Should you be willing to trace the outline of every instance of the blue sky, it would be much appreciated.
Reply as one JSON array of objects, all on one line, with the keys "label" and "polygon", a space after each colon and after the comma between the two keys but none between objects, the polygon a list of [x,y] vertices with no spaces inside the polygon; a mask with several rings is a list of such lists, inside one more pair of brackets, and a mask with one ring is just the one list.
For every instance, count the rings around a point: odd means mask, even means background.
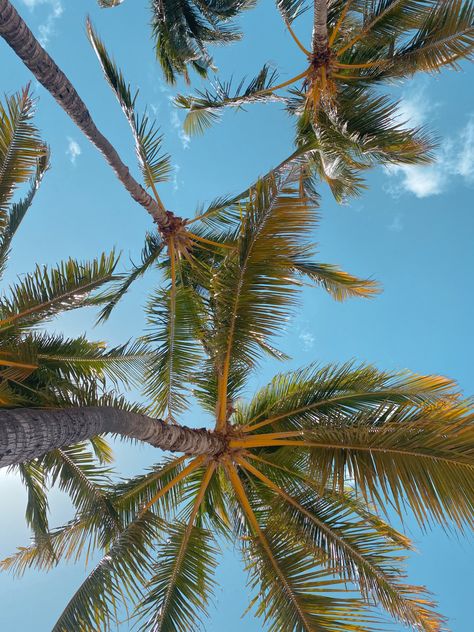
[{"label": "blue sky", "polygon": [[[301,311],[291,322],[280,346],[294,357],[288,368],[315,362],[369,361],[385,369],[409,368],[419,372],[444,374],[459,381],[466,394],[474,393],[472,354],[474,239],[474,70],[466,66],[463,72],[421,78],[391,89],[401,100],[402,117],[416,124],[429,124],[441,137],[437,160],[433,166],[372,171],[368,190],[361,198],[339,207],[322,188],[321,223],[316,235],[321,261],[338,264],[350,272],[380,280],[385,292],[373,300],[335,303],[320,290],[305,290]],[[166,205],[179,215],[191,215],[197,206],[221,194],[238,192],[287,155],[292,142],[292,121],[275,105],[256,105],[245,112],[229,112],[205,136],[189,139],[181,129],[182,114],[171,106],[172,91],[164,84],[153,57],[146,0],[127,0],[116,10],[99,11],[94,1],[40,0],[14,0],[17,7],[77,88],[101,130],[111,139],[126,162],[135,169],[133,146],[126,123],[103,78],[85,36],[85,17],[88,12],[128,78],[140,88],[140,102],[154,112],[165,136],[164,149],[173,155],[174,179],[161,189]],[[88,258],[115,246],[124,253],[123,262],[137,258],[150,222],[145,212],[131,201],[106,164],[44,90],[33,83],[39,99],[37,121],[52,150],[52,164],[30,213],[16,239],[7,282],[38,263],[51,263],[69,256]],[[447,538],[439,529],[423,535],[408,521],[406,527],[420,551],[409,560],[410,581],[428,585],[434,592],[453,632],[467,632],[473,628],[471,611],[474,559],[472,538]],[[83,577],[84,567],[62,566],[49,574],[28,573],[21,581],[0,575],[4,607],[0,609],[0,630],[47,632]],[[241,20],[246,38],[239,44],[215,52],[222,78],[254,74],[268,60],[280,69],[281,81],[299,72],[301,59],[271,2],[261,3]],[[115,343],[141,334],[144,324],[142,309],[148,291],[160,281],[153,273],[135,287],[106,326],[93,329],[93,313],[69,313],[53,325],[70,335],[83,333]],[[233,553],[227,551],[218,574],[220,584],[206,629],[213,632],[261,631],[261,623],[250,616],[239,619],[246,607],[245,578]],[[0,481],[4,510],[0,524],[0,556],[4,556],[29,539],[23,521],[25,497],[16,479],[2,475]],[[0,90],[10,94],[32,78],[4,43],[0,42]],[[118,469],[127,476],[157,459],[154,451],[142,447],[117,445]],[[266,382],[281,366],[268,362],[261,367],[249,390]],[[54,502],[54,518],[59,522],[70,516],[67,502],[57,493]],[[196,409],[185,420],[202,426]],[[303,22],[300,33],[310,33]]]}]

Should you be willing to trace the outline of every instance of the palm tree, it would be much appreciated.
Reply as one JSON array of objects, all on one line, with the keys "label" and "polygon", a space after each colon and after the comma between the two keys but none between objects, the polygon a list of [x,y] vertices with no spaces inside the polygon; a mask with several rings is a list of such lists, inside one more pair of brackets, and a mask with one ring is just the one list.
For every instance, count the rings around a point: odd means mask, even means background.
[{"label": "palm tree", "polygon": [[[211,600],[220,540],[240,547],[255,597],[251,604],[267,629],[281,632],[370,630],[379,624],[367,604],[379,604],[393,617],[416,630],[441,631],[443,623],[424,588],[408,584],[403,573],[403,551],[410,548],[410,541],[382,518],[383,513],[413,514],[423,528],[436,524],[466,528],[474,526],[474,420],[472,402],[462,401],[453,383],[442,377],[380,371],[370,365],[312,366],[279,375],[247,401],[243,398],[248,380],[265,354],[283,361],[286,357],[272,345],[272,335],[284,331],[297,304],[299,290],[308,278],[339,295],[345,292],[342,278],[335,284],[331,268],[314,262],[308,232],[316,218],[313,208],[302,194],[292,168],[257,182],[242,201],[204,213],[195,223],[192,230],[212,243],[218,238],[230,248],[198,250],[199,259],[182,259],[173,285],[173,259],[167,258],[161,266],[168,276],[168,286],[153,293],[148,306],[149,330],[143,338],[157,349],[144,383],[156,414],[171,414],[175,422],[194,396],[203,408],[203,417],[196,417],[196,426],[211,416],[215,428],[208,433],[220,442],[220,451],[167,458],[149,471],[100,491],[101,502],[107,502],[117,519],[101,521],[94,497],[69,523],[2,562],[2,567],[20,575],[26,568],[48,569],[62,559],[76,559],[83,553],[105,548],[105,553],[70,600],[52,630],[113,630],[125,595],[135,603],[138,628],[154,632],[196,630]],[[348,586],[361,594],[347,595]]]},{"label": "palm tree", "polygon": [[[293,30],[293,21],[308,7],[299,0],[278,0],[278,5],[290,34],[304,58],[302,70],[296,76],[277,84],[277,74],[266,65],[246,86],[242,81],[234,92],[231,83],[216,82],[214,89],[201,91],[191,96],[178,95],[176,105],[189,110],[184,126],[188,133],[202,132],[217,119],[223,107],[241,108],[249,103],[276,101],[283,103],[289,112],[297,116],[296,146],[298,155],[305,155],[305,179],[316,176],[329,184],[337,199],[356,194],[363,183],[360,172],[375,164],[399,163],[414,164],[430,161],[433,141],[422,129],[408,129],[397,112],[397,104],[381,94],[379,86],[412,77],[417,72],[438,73],[443,67],[458,68],[460,60],[472,58],[474,46],[474,4],[469,0],[448,0],[428,2],[416,0],[380,0],[368,2],[314,0],[314,27],[310,47],[304,45]],[[291,91],[285,96],[280,93],[286,89]]]},{"label": "palm tree", "polygon": [[[200,75],[205,77],[210,68],[214,70],[213,61],[206,47],[209,44],[225,44],[240,39],[241,35],[234,27],[225,25],[239,13],[253,5],[255,0],[186,0],[182,3],[171,0],[153,0],[150,4],[152,33],[155,44],[156,56],[160,63],[166,80],[174,85],[177,75],[183,75],[189,82],[188,65]],[[103,8],[111,8],[122,4],[123,0],[98,0],[98,4]]]}]

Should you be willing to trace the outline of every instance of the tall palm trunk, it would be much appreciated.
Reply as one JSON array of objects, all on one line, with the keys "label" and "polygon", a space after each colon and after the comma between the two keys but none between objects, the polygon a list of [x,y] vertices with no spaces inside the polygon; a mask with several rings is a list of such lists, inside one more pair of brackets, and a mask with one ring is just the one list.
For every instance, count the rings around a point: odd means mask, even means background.
[{"label": "tall palm trunk", "polygon": [[222,452],[228,444],[222,435],[202,429],[193,429],[188,427],[168,424],[158,419],[153,419],[147,416],[110,407],[83,407],[63,409],[22,409],[0,410],[0,467],[22,463],[43,455],[52,449],[80,442],[101,434],[115,434],[128,437],[148,443],[163,450],[196,455],[203,454],[213,456]]},{"label": "tall palm trunk", "polygon": [[170,223],[167,214],[131,175],[128,168],[122,161],[117,152],[111,144],[96,127],[86,106],[69,80],[49,55],[41,46],[16,10],[8,0],[0,0],[0,34],[44,87],[56,100],[68,115],[104,156],[134,200],[144,207],[159,227],[166,227]]},{"label": "tall palm trunk", "polygon": [[313,54],[317,55],[326,51],[328,46],[327,9],[327,0],[314,0],[314,17],[312,39]]}]

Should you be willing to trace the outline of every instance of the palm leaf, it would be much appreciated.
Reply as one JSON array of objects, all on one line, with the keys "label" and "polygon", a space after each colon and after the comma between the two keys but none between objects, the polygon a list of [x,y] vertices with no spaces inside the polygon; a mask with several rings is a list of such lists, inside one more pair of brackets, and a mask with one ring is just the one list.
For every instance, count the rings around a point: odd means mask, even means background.
[{"label": "palm leaf", "polygon": [[108,255],[104,254],[98,259],[88,262],[78,262],[70,259],[50,269],[45,266],[37,266],[34,272],[27,275],[11,287],[9,297],[4,296],[0,300],[0,325],[2,329],[18,326],[28,327],[42,320],[46,320],[63,311],[84,306],[99,304],[107,299],[106,295],[101,295],[96,291],[107,283],[118,278],[114,273],[117,263],[117,259],[113,251]]},{"label": "palm leaf", "polygon": [[119,283],[112,291],[113,295],[111,299],[100,312],[98,322],[103,322],[107,320],[113,310],[128,291],[134,282],[141,277],[152,267],[157,264],[160,255],[163,251],[165,245],[163,241],[157,234],[147,233],[145,239],[145,244],[141,253],[141,262],[137,265],[133,264],[131,271],[127,273],[124,280]]},{"label": "palm leaf", "polygon": [[47,151],[39,136],[38,131],[31,121],[34,113],[34,102],[31,97],[29,85],[20,92],[6,99],[5,104],[0,103],[0,228],[3,228],[7,220],[7,206],[11,199],[16,188],[21,184],[28,181],[34,175],[39,161]]},{"label": "palm leaf", "polygon": [[0,276],[3,275],[10,252],[11,242],[26,213],[31,205],[45,173],[49,166],[49,152],[45,149],[45,153],[38,158],[36,172],[31,180],[30,188],[25,197],[18,202],[12,204],[0,235]]},{"label": "palm leaf", "polygon": [[98,58],[105,76],[120,104],[130,125],[134,137],[136,152],[146,186],[154,188],[155,184],[167,180],[172,170],[169,156],[161,153],[162,136],[159,134],[159,130],[154,122],[150,120],[146,112],[140,116],[135,113],[135,107],[138,91],[133,95],[129,84],[127,84],[122,73],[108,53],[103,43],[94,30],[90,20],[87,20],[87,32],[90,41]]}]

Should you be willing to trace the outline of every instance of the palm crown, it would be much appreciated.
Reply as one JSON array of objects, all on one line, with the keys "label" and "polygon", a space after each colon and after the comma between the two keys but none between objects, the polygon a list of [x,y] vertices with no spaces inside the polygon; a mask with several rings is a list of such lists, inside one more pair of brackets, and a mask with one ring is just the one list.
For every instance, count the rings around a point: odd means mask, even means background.
[{"label": "palm crown", "polygon": [[[444,624],[423,588],[405,583],[402,552],[412,545],[380,516],[382,512],[412,513],[423,527],[431,523],[471,528],[474,503],[474,440],[471,405],[461,400],[453,383],[441,377],[381,372],[370,366],[313,366],[278,376],[246,402],[241,398],[262,353],[285,357],[271,345],[271,337],[286,327],[304,277],[320,281],[323,268],[312,261],[307,229],[315,219],[314,210],[301,193],[292,167],[259,181],[242,200],[211,211],[196,221],[195,233],[212,243],[218,237],[225,247],[198,250],[193,259],[181,258],[179,267],[170,256],[161,264],[169,279],[168,286],[154,293],[148,306],[149,328],[145,340],[157,347],[145,384],[157,414],[168,410],[175,420],[194,395],[214,421],[215,431],[226,440],[221,454],[170,458],[134,478],[110,487],[93,485],[88,501],[70,523],[50,533],[46,540],[21,550],[3,562],[3,567],[21,574],[27,567],[48,568],[63,557],[76,559],[85,550],[105,547],[106,553],[71,599],[53,629],[59,631],[78,629],[113,629],[117,605],[125,594],[135,601],[140,630],[186,631],[195,629],[211,598],[219,543],[226,539],[240,546],[255,596],[252,604],[270,630],[361,631],[378,625],[367,604],[378,603],[391,615],[416,630],[436,631]],[[348,584],[358,589],[361,597],[346,595]]]},{"label": "palm crown", "polygon": [[[190,133],[201,132],[216,120],[221,109],[228,106],[239,108],[253,102],[281,101],[288,111],[298,117],[296,137],[297,152],[294,157],[303,158],[301,179],[309,185],[315,176],[327,182],[338,200],[357,193],[363,183],[360,172],[376,163],[422,163],[430,160],[434,141],[423,129],[409,129],[397,112],[397,104],[380,94],[380,85],[412,77],[417,72],[438,72],[445,66],[456,68],[461,60],[472,56],[474,44],[474,4],[457,0],[440,1],[396,0],[371,2],[315,0],[313,38],[307,48],[293,31],[293,22],[307,7],[300,1],[282,0],[277,3],[290,33],[305,60],[301,73],[282,83],[277,83],[277,74],[266,66],[245,86],[243,81],[234,92],[230,83],[216,82],[215,89],[202,91],[192,96],[179,95],[176,100],[179,106],[189,110],[184,127]],[[285,89],[291,90],[287,96],[280,94]]]}]

